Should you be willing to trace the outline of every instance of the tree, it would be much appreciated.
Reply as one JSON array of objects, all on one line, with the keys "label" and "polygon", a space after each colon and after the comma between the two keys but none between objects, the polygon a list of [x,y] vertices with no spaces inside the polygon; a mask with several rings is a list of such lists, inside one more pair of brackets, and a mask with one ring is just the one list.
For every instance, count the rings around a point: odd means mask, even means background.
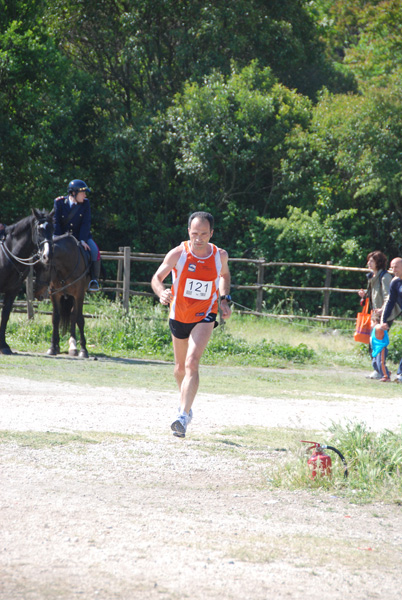
[{"label": "tree", "polygon": [[268,3],[263,0],[240,0],[236,2],[193,0],[168,0],[162,3],[151,0],[89,0],[81,3],[71,0],[65,0],[49,6],[46,20],[63,50],[79,68],[96,74],[106,87],[113,91],[116,106],[110,107],[111,115],[129,122],[146,107],[154,112],[166,108],[176,93],[181,91],[186,81],[201,83],[203,77],[216,70],[228,76],[233,59],[242,67],[257,59],[261,65],[270,67],[281,83],[313,97],[323,85],[334,90],[354,89],[351,81],[341,76],[326,59],[314,22],[301,0],[284,0],[279,3]]},{"label": "tree", "polygon": [[383,87],[401,80],[402,70],[402,2],[398,0],[387,0],[367,5],[360,18],[360,33],[357,43],[348,50],[345,57],[345,64],[355,76],[362,89],[368,86]]},{"label": "tree", "polygon": [[[399,254],[402,248],[401,224],[402,218],[402,187],[401,183],[402,163],[402,123],[400,118],[402,97],[400,84],[396,83],[380,92],[374,89],[368,90],[365,96],[349,96],[324,94],[320,102],[313,108],[311,123],[308,128],[296,127],[287,139],[287,154],[281,165],[281,175],[274,200],[279,197],[290,206],[296,206],[310,214],[315,211],[324,225],[328,218],[351,209],[355,211],[356,221],[353,227],[340,238],[338,252],[329,258],[341,263],[353,259],[363,261],[365,255],[375,247],[393,255]],[[345,248],[342,242],[347,240],[352,233],[357,243],[351,246],[354,254],[345,254]],[[311,254],[311,246],[305,246],[305,252]]]},{"label": "tree", "polygon": [[91,162],[90,155],[97,119],[94,101],[98,97],[91,80],[85,73],[72,70],[67,59],[60,54],[53,41],[35,16],[25,21],[8,20],[0,32],[0,133],[2,141],[0,160],[0,200],[2,208],[2,219],[6,222],[12,222],[24,216],[33,205],[50,209],[54,196],[60,194],[60,182],[66,183],[78,172],[85,178]]},{"label": "tree", "polygon": [[[257,218],[252,233],[255,245],[259,248],[260,255],[273,262],[309,262],[322,264],[329,261],[335,264],[358,265],[365,266],[365,253],[360,245],[358,211],[354,209],[342,210],[325,217],[317,211],[304,211],[296,207],[289,207],[287,215],[281,218]],[[280,306],[282,310],[286,310],[319,313],[322,305],[322,293],[303,293],[299,291],[293,295],[280,290],[271,289],[265,292],[266,300],[270,307]],[[306,287],[322,287],[324,283],[324,272],[319,269],[292,267],[287,266],[271,268],[268,272],[269,282],[273,284]],[[345,314],[345,309],[356,307],[356,298],[336,295],[331,301],[332,310]],[[356,287],[356,276],[346,272],[333,272],[334,284],[339,287]]]},{"label": "tree", "polygon": [[[311,103],[305,98],[278,84],[269,68],[260,69],[255,62],[239,71],[233,66],[232,74],[227,78],[216,72],[206,79],[203,85],[187,84],[182,94],[176,95],[174,104],[167,112],[167,141],[175,157],[177,187],[192,207],[203,207],[215,213],[225,225],[224,246],[239,252],[251,251],[249,232],[250,222],[258,215],[270,214],[273,209],[271,198],[286,136],[297,123],[307,127],[310,116]],[[233,240],[233,230],[236,231],[236,241]]]}]

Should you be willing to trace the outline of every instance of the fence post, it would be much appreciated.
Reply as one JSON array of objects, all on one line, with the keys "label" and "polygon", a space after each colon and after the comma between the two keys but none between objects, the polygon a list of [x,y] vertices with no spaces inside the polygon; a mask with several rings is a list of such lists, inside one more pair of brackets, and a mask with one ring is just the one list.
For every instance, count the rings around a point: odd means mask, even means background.
[{"label": "fence post", "polygon": [[[120,282],[122,282],[123,270],[123,258],[117,260],[117,268],[116,285],[116,289],[115,300],[117,301],[121,300],[122,295],[120,291],[118,289],[120,286]],[[123,254],[124,250],[124,248],[119,246],[118,251],[119,253]]]},{"label": "fence post", "polygon": [[27,315],[28,319],[34,319],[33,298],[33,268],[32,264],[29,268],[29,272],[26,281],[26,287],[27,309]]},{"label": "fence post", "polygon": [[[329,305],[330,293],[328,290],[324,290],[323,297],[322,317],[323,316],[329,316]],[[325,287],[327,288],[331,287],[332,270],[330,269],[325,269],[326,274],[325,281]],[[327,266],[332,264],[331,260],[326,262]]]},{"label": "fence post", "polygon": [[[257,280],[257,284],[262,285],[264,284],[264,266],[263,264],[265,261],[264,257],[259,260],[262,261],[258,265]],[[261,287],[257,289],[256,298],[256,311],[258,312],[262,312],[263,294],[264,289]]]},{"label": "fence post", "polygon": [[124,264],[123,275],[123,308],[127,313],[129,309],[130,289],[130,278],[131,256],[130,258],[131,251],[130,247],[124,246],[124,255],[123,260]]}]

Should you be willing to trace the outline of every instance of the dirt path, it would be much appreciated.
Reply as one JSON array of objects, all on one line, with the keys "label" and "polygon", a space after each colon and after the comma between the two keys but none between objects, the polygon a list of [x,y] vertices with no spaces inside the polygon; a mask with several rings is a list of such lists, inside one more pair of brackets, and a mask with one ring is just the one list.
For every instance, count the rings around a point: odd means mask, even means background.
[{"label": "dirt path", "polygon": [[[2,377],[0,396],[0,430],[12,432],[60,432],[80,440],[64,445],[23,446],[11,439],[0,445],[1,484],[0,501],[0,594],[1,600],[150,599],[299,599],[311,596],[332,600],[400,599],[402,583],[402,516],[400,506],[380,504],[358,507],[334,495],[271,490],[266,481],[267,466],[278,457],[273,451],[256,452],[249,460],[224,445],[221,450],[202,441],[224,426],[260,425],[267,427],[321,428],[344,417],[346,404],[349,418],[360,418],[376,429],[399,427],[402,420],[401,402],[335,396],[331,402],[320,402],[319,397],[276,402],[260,398],[199,395],[195,409],[195,418],[186,440],[174,439],[169,430],[176,394],[133,389],[77,387]],[[92,433],[98,435],[96,445],[87,440]]]}]

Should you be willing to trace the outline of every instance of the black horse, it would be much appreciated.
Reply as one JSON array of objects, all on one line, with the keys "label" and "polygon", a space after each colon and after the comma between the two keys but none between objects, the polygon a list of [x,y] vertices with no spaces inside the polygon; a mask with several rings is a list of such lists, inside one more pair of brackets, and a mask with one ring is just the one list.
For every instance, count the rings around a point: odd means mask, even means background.
[{"label": "black horse", "polygon": [[0,293],[4,294],[0,328],[0,353],[7,355],[13,354],[5,338],[6,328],[14,301],[21,287],[29,272],[30,266],[48,263],[51,257],[53,224],[52,223],[52,214],[43,210],[33,209],[31,215],[6,228],[5,236],[0,240]]},{"label": "black horse", "polygon": [[[53,253],[52,260],[46,268],[42,268],[36,279],[34,290],[35,298],[43,297],[49,285],[49,292],[53,307],[52,321],[53,329],[51,345],[46,354],[50,355],[56,355],[60,353],[60,341],[59,326],[61,325],[62,334],[70,332],[69,347],[69,355],[84,358],[88,358],[84,328],[83,304],[85,295],[90,279],[90,258],[76,238],[67,233],[53,238]],[[81,351],[78,354],[76,338],[76,326],[79,326]]]}]

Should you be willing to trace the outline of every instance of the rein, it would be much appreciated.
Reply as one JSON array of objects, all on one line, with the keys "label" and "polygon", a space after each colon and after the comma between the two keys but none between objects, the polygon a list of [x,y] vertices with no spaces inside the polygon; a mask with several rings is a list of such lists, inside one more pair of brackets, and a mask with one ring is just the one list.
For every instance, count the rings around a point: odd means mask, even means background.
[{"label": "rein", "polygon": [[11,259],[13,259],[24,266],[33,266],[37,264],[41,261],[39,254],[39,250],[41,245],[47,242],[47,240],[42,241],[39,245],[38,251],[30,257],[26,259],[19,257],[12,253],[6,245],[5,246],[4,240],[0,240],[0,245],[5,255],[16,268],[18,268],[13,264]]},{"label": "rein", "polygon": [[76,279],[73,281],[69,283],[68,283],[62,287],[55,290],[51,292],[51,295],[53,295],[60,292],[65,290],[66,289],[79,281],[85,276],[86,276],[89,270],[89,267],[87,267],[83,273]]}]

